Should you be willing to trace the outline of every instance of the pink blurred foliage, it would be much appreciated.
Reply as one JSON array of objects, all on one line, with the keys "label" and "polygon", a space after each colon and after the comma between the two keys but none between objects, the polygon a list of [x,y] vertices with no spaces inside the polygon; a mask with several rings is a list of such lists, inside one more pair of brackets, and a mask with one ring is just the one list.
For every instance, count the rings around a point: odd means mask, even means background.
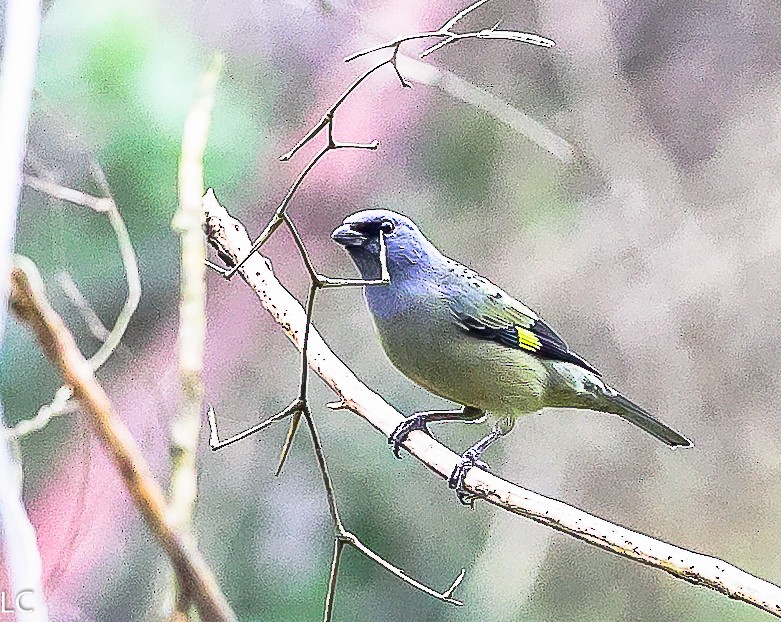
[{"label": "pink blurred foliage", "polygon": [[[121,560],[128,539],[130,522],[138,516],[112,461],[89,431],[89,444],[65,454],[55,470],[52,480],[34,501],[30,512],[38,531],[39,544],[43,558],[45,587],[48,602],[56,620],[58,612],[71,609],[75,594],[84,594],[86,585],[104,580],[95,571],[106,566],[106,560]],[[106,387],[119,416],[129,428],[155,473],[165,472],[167,449],[162,417],[174,412],[176,401],[175,350],[173,325],[169,322],[168,330],[162,330],[154,348],[146,352],[131,366],[118,376],[123,382],[113,382]],[[89,422],[79,415],[79,424],[89,428]]]}]

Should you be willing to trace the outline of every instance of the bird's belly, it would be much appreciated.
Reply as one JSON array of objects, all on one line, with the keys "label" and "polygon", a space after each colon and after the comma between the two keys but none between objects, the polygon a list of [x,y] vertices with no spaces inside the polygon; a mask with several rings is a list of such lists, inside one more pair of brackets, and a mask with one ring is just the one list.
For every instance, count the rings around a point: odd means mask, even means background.
[{"label": "bird's belly", "polygon": [[[499,415],[518,415],[537,411],[541,408],[548,371],[543,363],[530,354],[503,346],[497,343],[471,337],[455,325],[431,330],[427,323],[421,324],[407,321],[404,326],[393,326],[393,322],[379,322],[377,326],[383,346],[392,363],[410,379],[433,393],[462,405],[470,406]],[[405,335],[404,339],[397,338],[400,333]]]}]

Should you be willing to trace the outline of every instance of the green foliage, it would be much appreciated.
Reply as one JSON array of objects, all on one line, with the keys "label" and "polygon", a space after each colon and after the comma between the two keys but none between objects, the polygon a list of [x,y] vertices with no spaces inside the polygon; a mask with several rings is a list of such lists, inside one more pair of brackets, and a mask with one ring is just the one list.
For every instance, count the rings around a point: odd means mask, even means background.
[{"label": "green foliage", "polygon": [[[63,184],[94,193],[100,192],[92,181],[85,149],[92,151],[103,168],[138,253],[143,289],[142,301],[124,344],[131,350],[140,338],[147,338],[144,328],[160,321],[161,314],[172,311],[176,302],[172,285],[177,283],[178,240],[169,227],[177,205],[177,171],[184,119],[195,96],[198,82],[209,57],[187,30],[179,30],[159,18],[160,6],[148,1],[107,3],[97,0],[64,0],[53,5],[43,22],[33,117],[30,130],[31,153],[61,177]],[[85,330],[84,322],[58,289],[54,276],[66,270],[106,324],[111,325],[127,293],[114,235],[106,217],[83,207],[53,201],[27,188],[19,220],[16,251],[31,257],[39,266],[54,303],[70,323],[87,355],[99,345]],[[205,166],[207,182],[229,195],[242,193],[264,143],[267,108],[257,105],[257,95],[239,86],[248,78],[246,68],[234,79],[220,82]],[[59,381],[25,330],[10,330],[0,357],[0,390],[10,424],[30,416],[52,395]],[[39,380],[36,392],[20,390],[31,376]],[[45,431],[43,445],[55,451]]]},{"label": "green foliage", "polygon": [[466,105],[451,105],[434,115],[426,134],[432,136],[432,140],[426,142],[424,161],[429,174],[440,181],[452,197],[452,209],[458,213],[458,207],[486,201],[494,183],[495,159],[498,154],[498,125],[494,119]]}]

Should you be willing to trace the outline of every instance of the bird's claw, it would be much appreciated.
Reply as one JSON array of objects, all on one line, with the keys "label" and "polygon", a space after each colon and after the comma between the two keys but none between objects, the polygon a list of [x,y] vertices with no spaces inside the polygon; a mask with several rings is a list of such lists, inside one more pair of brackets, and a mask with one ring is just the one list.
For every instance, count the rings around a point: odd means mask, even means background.
[{"label": "bird's claw", "polygon": [[413,415],[400,423],[389,437],[388,442],[392,447],[394,456],[399,459],[401,458],[400,451],[402,445],[412,431],[417,430],[422,431],[431,436],[431,434],[427,427],[426,421],[421,416]]},{"label": "bird's claw", "polygon": [[489,470],[488,464],[478,457],[480,455],[471,448],[463,453],[460,459],[450,476],[448,480],[448,486],[455,490],[459,501],[464,505],[474,507],[474,500],[479,496],[467,491],[464,487],[464,481],[469,469],[475,467],[485,471]]}]

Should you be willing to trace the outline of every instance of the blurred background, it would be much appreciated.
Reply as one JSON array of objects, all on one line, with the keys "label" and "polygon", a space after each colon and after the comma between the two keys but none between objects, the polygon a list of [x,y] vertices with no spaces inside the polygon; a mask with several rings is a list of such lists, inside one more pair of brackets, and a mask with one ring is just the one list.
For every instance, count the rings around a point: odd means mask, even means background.
[{"label": "blurred background", "polygon": [[[523,29],[555,39],[551,51],[511,42],[463,41],[433,54],[425,62],[464,81],[402,89],[390,68],[380,70],[337,114],[336,139],[382,143],[378,152],[332,152],[307,180],[290,209],[321,271],[333,275],[356,275],[350,260],[327,236],[348,213],[370,207],[394,208],[410,216],[445,253],[475,268],[534,308],[619,389],[696,442],[693,450],[673,452],[615,417],[588,412],[554,411],[524,420],[487,458],[496,474],[630,528],[721,558],[775,583],[781,582],[781,483],[779,294],[781,275],[781,9],[775,1],[492,1],[465,19],[461,27]],[[343,64],[345,55],[404,33],[435,29],[467,3],[392,1],[57,0],[45,7],[28,165],[53,171],[65,186],[95,192],[89,153],[102,165],[138,253],[143,296],[121,348],[98,374],[162,482],[169,474],[168,431],[177,403],[178,239],[171,229],[182,124],[213,51],[225,53],[205,163],[207,186],[256,233],[262,228],[317,144],[286,164],[278,161],[373,58]],[[468,574],[458,594],[467,604],[457,609],[416,592],[350,549],[343,558],[335,606],[336,621],[760,621],[768,615],[478,502],[473,512],[460,506],[447,487],[412,459],[394,460],[383,439],[356,416],[324,408],[332,394],[314,377],[310,392],[346,525],[377,551],[424,583],[443,590],[463,566]],[[286,424],[211,454],[204,420],[199,460],[198,539],[242,621],[320,620],[332,548],[332,530],[308,435],[299,433],[283,475],[272,477]],[[54,620],[154,620],[160,617],[168,567],[81,413],[62,416],[21,443],[26,494],[44,558],[45,589]],[[208,275],[207,401],[216,407],[224,435],[239,431],[284,407],[296,395],[298,355],[242,283]],[[68,274],[104,322],[111,326],[127,295],[116,240],[104,216],[27,189],[22,197],[17,250],[38,262],[52,298],[89,355],[100,346],[58,283]],[[404,413],[443,404],[406,380],[383,358],[358,289],[322,293],[315,321],[333,348],[366,383]],[[11,324],[0,363],[0,393],[10,425],[30,417],[53,396],[58,380],[26,329]],[[279,276],[300,299],[309,284],[289,235],[280,231],[265,248]],[[495,114],[500,99],[570,144],[575,157],[551,153]],[[442,441],[460,452],[485,431],[471,426],[437,426]],[[491,94],[494,111],[464,103],[464,88]],[[419,77],[422,68],[402,61],[399,67]],[[412,44],[402,49],[413,56],[425,46]]]}]

